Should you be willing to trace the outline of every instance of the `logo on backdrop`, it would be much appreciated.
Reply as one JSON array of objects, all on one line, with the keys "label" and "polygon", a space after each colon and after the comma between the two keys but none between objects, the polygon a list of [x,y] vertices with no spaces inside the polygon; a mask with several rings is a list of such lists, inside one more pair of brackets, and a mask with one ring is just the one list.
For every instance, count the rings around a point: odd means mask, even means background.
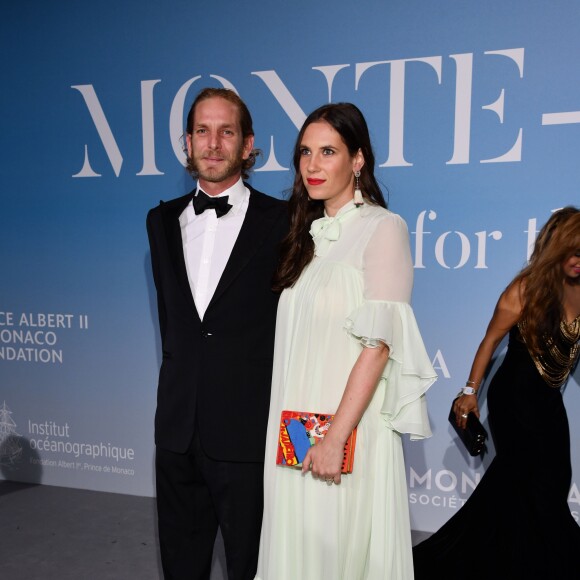
[{"label": "logo on backdrop", "polygon": [[[389,156],[378,167],[404,167],[413,165],[404,149],[406,112],[405,77],[425,73],[431,76],[434,87],[443,83],[454,83],[454,115],[449,120],[450,129],[448,136],[452,146],[452,157],[444,162],[449,165],[471,163],[472,117],[475,113],[473,91],[479,70],[474,61],[475,53],[448,54],[449,62],[441,55],[310,67],[320,84],[321,97],[333,101],[333,85],[336,78],[350,74],[354,92],[367,81],[367,76],[385,71],[390,85],[390,99],[388,105],[388,134],[385,139]],[[118,132],[120,127],[111,127],[93,84],[71,85],[82,96],[114,174],[119,177],[124,159],[113,129]],[[137,176],[164,175],[157,167],[155,133],[154,89],[162,79],[141,81],[142,139],[143,164]],[[504,123],[506,94],[511,95],[513,82],[523,82],[525,48],[483,51],[484,58],[507,59],[512,66],[502,86],[496,88],[497,98],[493,102],[482,105],[481,109],[493,114],[500,125]],[[250,71],[251,76],[258,78],[298,130],[306,119],[306,114],[276,70]],[[169,137],[174,154],[181,164],[185,165],[186,161],[181,142],[187,93],[190,87],[203,77],[199,75],[186,80],[175,94],[168,113]],[[475,160],[480,163],[520,162],[522,158],[523,127],[508,136],[508,145],[503,145],[493,157]],[[580,111],[544,113],[538,110],[538,118],[542,126],[580,123]],[[271,134],[267,162],[255,171],[288,171],[277,161],[274,146],[275,136]],[[83,167],[71,177],[98,177],[102,175],[92,167],[89,157],[89,147],[85,143]],[[231,81],[218,74],[208,75],[224,87],[238,92]]]},{"label": "logo on backdrop", "polygon": [[54,468],[62,470],[74,470],[94,473],[113,474],[117,476],[135,476],[135,469],[131,466],[135,459],[135,449],[102,441],[88,441],[77,440],[73,432],[73,428],[68,421],[63,422],[50,419],[37,421],[29,418],[28,425],[29,446],[36,456],[30,458],[30,463],[40,465],[44,468]]},{"label": "logo on backdrop", "polygon": [[[437,222],[438,215],[436,211],[431,209],[421,211],[416,218],[414,229],[409,232],[414,236],[414,269],[425,269],[431,264],[444,269],[460,269],[466,267],[477,269],[488,269],[489,254],[497,256],[500,249],[503,232],[495,229],[490,231],[485,229],[474,232],[468,232],[457,230],[437,231]],[[522,222],[521,231],[524,235],[521,239],[521,253],[529,260],[538,231],[537,224],[537,218],[529,218],[526,223]]]},{"label": "logo on backdrop", "polygon": [[87,314],[46,313],[0,311],[0,361],[41,363],[46,364],[64,364],[64,350],[60,347],[59,339],[63,333],[77,329],[85,332],[89,327],[89,319]]},{"label": "logo on backdrop", "polygon": [[0,466],[7,467],[15,467],[21,458],[22,454],[21,438],[17,431],[17,425],[12,417],[12,411],[7,407],[5,400],[0,408]]},{"label": "logo on backdrop", "polygon": [[[455,511],[462,507],[480,481],[483,475],[482,470],[484,465],[480,465],[476,470],[442,469],[437,471],[430,468],[419,471],[410,466],[408,475],[409,487],[409,503],[413,505],[430,506],[439,510],[448,510]],[[568,496],[568,501],[572,515],[576,521],[580,521],[580,490],[576,482],[572,482]]]}]

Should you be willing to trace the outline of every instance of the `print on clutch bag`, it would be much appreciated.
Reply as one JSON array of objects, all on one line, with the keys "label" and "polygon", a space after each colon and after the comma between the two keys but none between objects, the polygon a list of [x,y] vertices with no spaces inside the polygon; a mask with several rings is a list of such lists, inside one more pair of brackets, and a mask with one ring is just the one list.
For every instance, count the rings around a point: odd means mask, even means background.
[{"label": "print on clutch bag", "polygon": [[[276,463],[283,466],[302,467],[302,463],[310,447],[323,439],[332,422],[334,415],[318,413],[289,411],[282,411],[280,421],[278,450]],[[354,451],[356,439],[356,427],[346,443],[342,468],[342,473],[351,473],[354,461]]]}]

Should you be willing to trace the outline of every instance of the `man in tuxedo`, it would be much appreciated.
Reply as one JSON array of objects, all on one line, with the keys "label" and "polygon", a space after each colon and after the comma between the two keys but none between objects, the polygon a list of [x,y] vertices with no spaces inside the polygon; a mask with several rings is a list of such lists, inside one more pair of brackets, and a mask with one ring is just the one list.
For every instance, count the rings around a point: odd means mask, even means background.
[{"label": "man in tuxedo", "polygon": [[159,379],[155,423],[157,504],[160,547],[164,574],[167,579],[209,579],[214,542],[219,526],[224,540],[229,580],[252,580],[256,571],[263,502],[263,470],[265,439],[270,393],[277,295],[271,291],[271,280],[277,265],[279,243],[288,231],[286,203],[256,191],[243,181],[255,161],[254,138],[251,116],[245,104],[232,90],[207,88],[198,93],[187,118],[186,137],[189,171],[198,183],[190,194],[158,205],[148,213],[147,222],[153,273],[156,289],[163,356]]}]

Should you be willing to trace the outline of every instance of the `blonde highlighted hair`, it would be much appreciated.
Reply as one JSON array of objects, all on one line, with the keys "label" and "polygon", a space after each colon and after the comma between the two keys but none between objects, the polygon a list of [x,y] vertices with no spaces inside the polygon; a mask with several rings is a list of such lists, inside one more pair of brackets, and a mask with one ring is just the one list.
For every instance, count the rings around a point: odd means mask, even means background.
[{"label": "blonde highlighted hair", "polygon": [[580,210],[572,206],[568,206],[555,212],[542,228],[536,240],[533,252],[528,265],[518,274],[512,283],[521,282],[523,307],[521,318],[524,323],[522,330],[526,343],[533,353],[538,355],[542,353],[545,336],[556,336],[561,322],[564,318],[563,301],[563,263],[580,250]]}]

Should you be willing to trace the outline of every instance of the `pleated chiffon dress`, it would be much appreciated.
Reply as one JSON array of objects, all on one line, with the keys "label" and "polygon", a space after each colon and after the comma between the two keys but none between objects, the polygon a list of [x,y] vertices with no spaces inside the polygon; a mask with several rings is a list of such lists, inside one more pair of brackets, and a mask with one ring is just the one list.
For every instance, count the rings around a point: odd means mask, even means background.
[{"label": "pleated chiffon dress", "polygon": [[[413,571],[408,502],[402,436],[420,439],[431,435],[424,394],[437,377],[428,358],[410,303],[413,274],[407,227],[399,216],[383,208],[366,204],[358,208],[351,201],[333,217],[322,217],[311,225],[317,253],[294,286],[282,293],[278,310],[273,378],[265,461],[265,504],[257,579],[267,580],[330,578],[334,580],[413,580]],[[295,468],[276,465],[281,410],[336,413],[350,372],[364,346],[376,346],[380,340],[390,347],[390,357],[374,394],[358,426],[353,474],[343,475],[341,484],[331,486]]]}]

